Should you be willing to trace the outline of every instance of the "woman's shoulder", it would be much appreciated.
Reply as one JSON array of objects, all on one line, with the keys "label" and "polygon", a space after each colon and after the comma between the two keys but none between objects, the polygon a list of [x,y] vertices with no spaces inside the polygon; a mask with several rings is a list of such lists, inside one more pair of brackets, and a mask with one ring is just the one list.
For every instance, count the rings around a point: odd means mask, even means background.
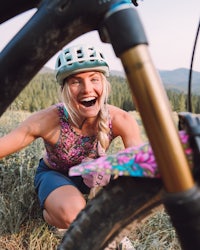
[{"label": "woman's shoulder", "polygon": [[121,133],[120,131],[129,126],[129,125],[134,123],[134,119],[130,114],[130,113],[119,108],[115,106],[111,105],[109,105],[109,111],[111,119],[112,127],[113,131],[115,135],[119,135]]},{"label": "woman's shoulder", "polygon": [[117,118],[119,118],[129,116],[128,112],[125,111],[120,108],[113,105],[108,105],[109,112],[111,116],[112,119]]},{"label": "woman's shoulder", "polygon": [[45,138],[48,133],[59,126],[59,122],[58,113],[55,106],[51,106],[49,107],[33,113],[19,125],[19,129],[20,129],[23,131],[28,131],[25,133],[28,133],[36,138],[40,137]]},{"label": "woman's shoulder", "polygon": [[34,122],[39,122],[44,121],[44,123],[49,123],[51,124],[58,116],[58,109],[56,105],[53,105],[49,107],[33,113],[29,118],[29,120],[36,121]]},{"label": "woman's shoulder", "polygon": [[113,105],[109,104],[108,105],[109,114],[110,112],[111,114],[116,112],[119,108]]}]

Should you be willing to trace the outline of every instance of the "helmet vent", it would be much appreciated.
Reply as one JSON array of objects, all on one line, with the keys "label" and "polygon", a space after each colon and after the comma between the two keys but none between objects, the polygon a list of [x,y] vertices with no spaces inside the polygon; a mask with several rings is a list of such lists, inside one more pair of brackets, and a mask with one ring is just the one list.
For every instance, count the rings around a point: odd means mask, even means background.
[{"label": "helmet vent", "polygon": [[77,45],[79,46],[74,46],[70,48],[68,48],[62,51],[56,63],[56,77],[58,82],[62,85],[64,79],[73,74],[80,72],[88,71],[92,69],[99,71],[103,73],[107,76],[109,76],[109,67],[102,53],[94,47],[93,46],[83,45]]},{"label": "helmet vent", "polygon": [[[84,60],[83,57],[84,59],[84,54],[82,50],[83,49],[78,49],[77,51],[77,55],[78,61],[80,64],[84,62]],[[81,59],[83,60],[80,60]]]},{"label": "helmet vent", "polygon": [[59,68],[61,64],[61,61],[60,58],[57,62],[58,66]]}]

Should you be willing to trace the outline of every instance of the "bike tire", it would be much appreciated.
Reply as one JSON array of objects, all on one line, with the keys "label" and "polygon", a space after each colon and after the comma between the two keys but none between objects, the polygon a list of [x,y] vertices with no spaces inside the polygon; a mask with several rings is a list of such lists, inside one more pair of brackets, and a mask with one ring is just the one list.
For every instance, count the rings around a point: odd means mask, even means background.
[{"label": "bike tire", "polygon": [[98,193],[96,197],[88,202],[87,206],[80,212],[76,219],[71,225],[61,241],[57,249],[60,250],[76,250],[74,249],[83,250],[104,250],[112,240],[119,234],[121,230],[134,221],[134,220],[147,213],[155,207],[162,203],[161,195],[162,189],[162,185],[161,180],[157,179],[144,178],[120,177],[113,181],[106,187]]}]

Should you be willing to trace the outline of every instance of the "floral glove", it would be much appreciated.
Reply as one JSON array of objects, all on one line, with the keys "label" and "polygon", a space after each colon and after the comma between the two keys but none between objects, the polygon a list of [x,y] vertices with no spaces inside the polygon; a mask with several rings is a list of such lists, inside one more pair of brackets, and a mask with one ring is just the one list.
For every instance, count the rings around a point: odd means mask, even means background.
[{"label": "floral glove", "polygon": [[[91,173],[83,175],[82,174],[83,181],[89,188],[98,187],[102,187],[107,185],[110,181],[111,175],[107,174],[103,174],[95,172],[91,172]],[[98,152],[99,156],[105,156],[106,154],[104,149],[102,148],[100,143],[98,143],[97,148],[98,148]],[[87,158],[82,161],[82,162],[86,162],[92,160],[94,160],[90,158]]]},{"label": "floral glove", "polygon": [[110,181],[110,179],[111,175],[103,174],[95,172],[92,172],[88,174],[82,175],[83,179],[83,182],[90,188],[101,186],[106,186]]}]

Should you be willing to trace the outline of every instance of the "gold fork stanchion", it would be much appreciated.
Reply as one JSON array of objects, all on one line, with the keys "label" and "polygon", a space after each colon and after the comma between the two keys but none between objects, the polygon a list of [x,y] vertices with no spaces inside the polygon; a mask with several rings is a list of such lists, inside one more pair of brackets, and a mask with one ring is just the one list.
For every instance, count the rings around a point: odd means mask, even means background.
[{"label": "gold fork stanchion", "polygon": [[153,66],[151,58],[146,45],[139,45],[123,53],[120,57],[126,73],[133,96],[134,101],[138,108],[147,134],[150,140],[159,168],[165,187],[168,192],[179,192],[187,190],[193,187],[194,183],[192,175],[179,138],[175,123],[172,116],[172,112],[163,86],[157,71]]}]

